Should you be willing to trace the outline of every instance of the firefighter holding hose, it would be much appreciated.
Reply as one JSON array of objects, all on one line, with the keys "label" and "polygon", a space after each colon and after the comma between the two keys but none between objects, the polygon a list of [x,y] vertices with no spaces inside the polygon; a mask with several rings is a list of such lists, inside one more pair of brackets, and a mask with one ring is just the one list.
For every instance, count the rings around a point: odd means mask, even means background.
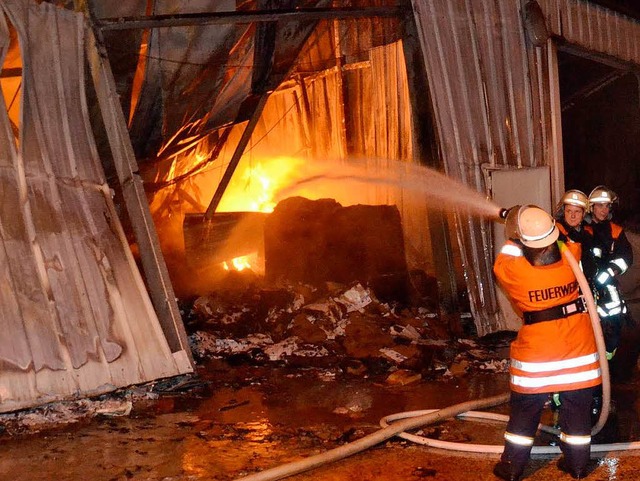
[{"label": "firefighter holding hose", "polygon": [[588,474],[591,438],[591,407],[594,390],[602,383],[596,342],[584,301],[581,297],[578,282],[572,268],[561,253],[561,249],[568,249],[576,258],[580,259],[580,244],[558,242],[559,231],[553,218],[541,208],[531,205],[513,207],[502,212],[508,239],[496,258],[494,272],[498,281],[522,316],[523,324],[510,348],[510,365],[511,415],[504,434],[505,446],[501,459],[494,467],[494,474],[503,480],[516,481],[521,479],[527,464],[544,407],[553,393],[559,393],[561,403],[559,408],[560,444],[563,455],[557,466],[577,480],[583,478]]}]

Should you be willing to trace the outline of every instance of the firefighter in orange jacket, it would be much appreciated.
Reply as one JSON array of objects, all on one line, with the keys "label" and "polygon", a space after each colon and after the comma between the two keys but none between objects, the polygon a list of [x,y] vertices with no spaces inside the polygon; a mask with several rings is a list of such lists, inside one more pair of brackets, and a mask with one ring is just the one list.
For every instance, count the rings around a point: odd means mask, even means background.
[{"label": "firefighter in orange jacket", "polygon": [[527,205],[510,208],[506,214],[506,231],[510,240],[503,246],[494,264],[494,272],[498,281],[522,315],[523,325],[511,346],[510,382],[511,394],[511,415],[505,431],[505,448],[500,461],[494,468],[494,474],[504,480],[517,481],[521,478],[528,461],[542,412],[552,393],[559,393],[561,400],[559,418],[561,433],[559,439],[563,456],[557,466],[577,479],[586,476],[591,444],[591,406],[594,389],[602,383],[596,343],[588,314],[580,294],[577,280],[570,265],[561,254],[561,249],[569,249],[576,259],[580,259],[580,243],[565,244],[557,241],[559,233],[553,218],[537,206]]}]

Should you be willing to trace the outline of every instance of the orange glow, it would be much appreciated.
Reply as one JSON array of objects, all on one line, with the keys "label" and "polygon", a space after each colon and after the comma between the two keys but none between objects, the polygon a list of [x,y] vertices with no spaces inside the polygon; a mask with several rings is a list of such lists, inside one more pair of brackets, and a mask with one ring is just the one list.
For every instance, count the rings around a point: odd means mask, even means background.
[{"label": "orange glow", "polygon": [[270,159],[265,159],[261,161],[253,161],[242,169],[242,164],[230,183],[221,201],[218,211],[226,212],[241,211],[263,212],[268,213],[272,212],[276,204],[274,197],[276,192],[281,188],[289,184],[295,172],[302,163],[302,159],[290,157],[277,157]]},{"label": "orange glow", "polygon": [[234,269],[237,271],[241,271],[245,269],[249,269],[252,267],[250,261],[250,257],[257,255],[258,254],[252,254],[252,255],[237,257],[231,260],[232,267],[225,261],[222,263],[225,270],[230,271],[228,270]]}]

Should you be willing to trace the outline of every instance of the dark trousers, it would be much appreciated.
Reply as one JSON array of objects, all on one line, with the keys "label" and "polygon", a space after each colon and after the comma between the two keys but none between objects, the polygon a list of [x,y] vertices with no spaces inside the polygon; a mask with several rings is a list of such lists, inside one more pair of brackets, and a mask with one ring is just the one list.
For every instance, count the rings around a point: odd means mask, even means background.
[{"label": "dark trousers", "polygon": [[[591,429],[591,407],[595,387],[577,390],[560,392],[559,423],[561,432],[567,435],[580,436],[590,435]],[[527,437],[535,437],[544,407],[550,395],[549,393],[535,394],[524,394],[512,392],[510,401],[511,411],[510,418],[506,428],[509,433]],[[560,447],[565,457],[567,467],[578,472],[584,469],[589,461],[590,453],[590,444],[580,445],[573,445],[560,441]],[[532,446],[524,446],[507,441],[501,459],[511,463],[516,470],[524,468],[528,462]]]},{"label": "dark trousers", "polygon": [[620,345],[622,330],[625,319],[625,314],[619,314],[617,315],[601,318],[601,325],[607,353],[613,354]]}]

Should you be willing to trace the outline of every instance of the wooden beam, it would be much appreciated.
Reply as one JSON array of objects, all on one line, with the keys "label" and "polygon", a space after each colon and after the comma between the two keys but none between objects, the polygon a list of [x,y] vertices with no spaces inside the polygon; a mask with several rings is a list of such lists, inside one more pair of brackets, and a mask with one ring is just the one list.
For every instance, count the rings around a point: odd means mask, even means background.
[{"label": "wooden beam", "polygon": [[249,141],[266,103],[268,96],[268,92],[259,97],[258,101],[252,116],[244,130],[231,159],[207,209],[204,215],[205,220],[211,220],[230,181]]},{"label": "wooden beam", "polygon": [[150,296],[170,349],[173,354],[180,353],[193,366],[194,362],[183,323],[177,306],[175,294],[170,280],[144,190],[127,127],[118,96],[113,75],[100,31],[95,31],[88,25],[86,31],[86,48],[91,72],[113,158],[114,164],[123,193],[125,203],[139,247],[143,267],[149,288]]},{"label": "wooden beam", "polygon": [[258,122],[264,109],[270,91],[278,86],[272,85],[271,76],[276,48],[277,22],[267,22],[257,24],[254,45],[254,57],[251,84],[251,94],[241,105],[238,117],[242,116],[247,110],[252,111],[250,119],[238,143],[231,159],[208,207],[203,218],[208,221],[212,220],[213,216],[230,181]]},{"label": "wooden beam", "polygon": [[102,31],[111,30],[120,30],[208,25],[278,21],[294,21],[298,22],[318,20],[381,17],[402,17],[408,9],[402,6],[386,6],[359,8],[352,7],[338,8],[320,8],[308,9],[248,11],[209,12],[163,15],[122,17],[95,19],[95,26]]},{"label": "wooden beam", "polygon": [[628,71],[614,70],[596,79],[572,94],[566,98],[562,98],[561,110],[564,112],[569,109],[574,107],[577,103],[582,101],[606,87],[623,76],[628,74]]}]

